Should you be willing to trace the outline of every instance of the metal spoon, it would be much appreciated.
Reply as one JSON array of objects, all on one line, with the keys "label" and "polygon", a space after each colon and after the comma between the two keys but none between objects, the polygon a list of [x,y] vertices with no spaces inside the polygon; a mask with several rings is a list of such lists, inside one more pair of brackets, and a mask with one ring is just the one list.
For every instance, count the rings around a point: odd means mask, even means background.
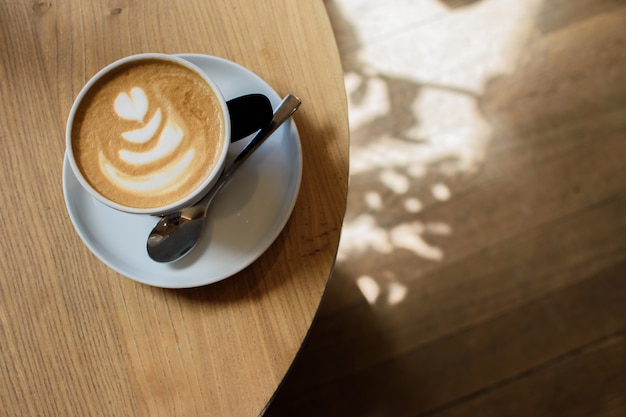
[{"label": "metal spoon", "polygon": [[158,262],[172,262],[186,255],[196,244],[202,232],[209,206],[214,198],[230,179],[239,166],[283,123],[297,110],[302,102],[295,96],[289,93],[275,110],[272,120],[256,134],[231,164],[225,170],[214,187],[198,202],[194,205],[173,213],[163,216],[156,225],[149,236],[147,242],[147,252],[152,259]]}]

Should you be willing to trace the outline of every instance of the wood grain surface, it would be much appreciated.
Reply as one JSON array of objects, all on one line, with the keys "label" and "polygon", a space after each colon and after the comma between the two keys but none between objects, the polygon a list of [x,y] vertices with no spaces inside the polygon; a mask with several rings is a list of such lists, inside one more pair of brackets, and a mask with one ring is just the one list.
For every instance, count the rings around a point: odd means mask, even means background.
[{"label": "wood grain surface", "polygon": [[[322,1],[183,1],[5,1],[0,1],[0,205],[3,226],[0,231],[0,416],[256,416],[261,413],[285,375],[301,345],[316,312],[334,263],[345,208],[348,176],[348,133],[346,100],[338,52]],[[278,239],[259,260],[234,277],[206,287],[176,291],[141,285],[112,271],[92,255],[73,228],[65,208],[61,177],[65,144],[65,123],[72,101],[84,83],[103,66],[121,57],[144,52],[215,54],[245,66],[267,81],[282,96],[292,92],[304,101],[295,118],[302,140],[304,170],[301,190],[292,217]]]}]

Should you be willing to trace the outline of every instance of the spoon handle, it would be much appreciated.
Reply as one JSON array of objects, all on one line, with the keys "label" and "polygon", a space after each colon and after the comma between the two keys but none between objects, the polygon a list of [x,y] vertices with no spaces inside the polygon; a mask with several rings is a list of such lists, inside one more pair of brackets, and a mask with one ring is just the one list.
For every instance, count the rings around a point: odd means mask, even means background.
[{"label": "spoon handle", "polygon": [[292,94],[288,94],[282,101],[275,110],[271,121],[256,134],[233,161],[224,171],[216,184],[196,205],[201,206],[208,207],[212,199],[229,180],[232,175],[239,167],[261,144],[297,110],[301,103],[300,99]]}]

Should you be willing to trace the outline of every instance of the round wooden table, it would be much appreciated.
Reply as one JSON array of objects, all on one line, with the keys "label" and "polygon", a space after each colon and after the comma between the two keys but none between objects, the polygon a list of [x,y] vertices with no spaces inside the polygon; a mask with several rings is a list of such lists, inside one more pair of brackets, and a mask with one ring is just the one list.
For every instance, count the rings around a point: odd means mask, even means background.
[{"label": "round wooden table", "polygon": [[[9,416],[255,416],[262,414],[292,363],[310,327],[333,267],[346,203],[349,141],[346,100],[339,55],[322,0],[273,0],[269,2],[246,0],[113,1],[86,0],[73,2],[15,1],[0,3],[0,133],[1,147],[0,203],[3,223],[0,234],[0,413]],[[304,103],[294,117],[299,132],[303,158],[302,182],[293,213],[277,239],[255,262],[230,278],[206,286],[178,290],[158,288],[130,280],[105,265],[85,246],[71,223],[64,200],[62,174],[65,146],[65,123],[72,101],[87,79],[105,65],[124,56],[143,52],[194,53],[218,56],[245,66],[264,80],[281,96],[294,92]]]}]

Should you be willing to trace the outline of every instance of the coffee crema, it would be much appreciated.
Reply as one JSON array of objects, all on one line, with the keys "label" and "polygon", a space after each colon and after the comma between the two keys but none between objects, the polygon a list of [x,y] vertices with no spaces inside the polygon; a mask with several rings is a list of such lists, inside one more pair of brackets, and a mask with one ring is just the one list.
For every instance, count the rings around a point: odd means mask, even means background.
[{"label": "coffee crema", "polygon": [[212,172],[219,160],[224,146],[225,122],[219,99],[212,87],[200,76],[191,70],[174,62],[156,59],[126,63],[97,81],[84,96],[77,109],[71,131],[72,152],[77,165],[86,181],[100,194],[110,200],[124,206],[141,209],[163,207],[179,201],[197,190]]}]

